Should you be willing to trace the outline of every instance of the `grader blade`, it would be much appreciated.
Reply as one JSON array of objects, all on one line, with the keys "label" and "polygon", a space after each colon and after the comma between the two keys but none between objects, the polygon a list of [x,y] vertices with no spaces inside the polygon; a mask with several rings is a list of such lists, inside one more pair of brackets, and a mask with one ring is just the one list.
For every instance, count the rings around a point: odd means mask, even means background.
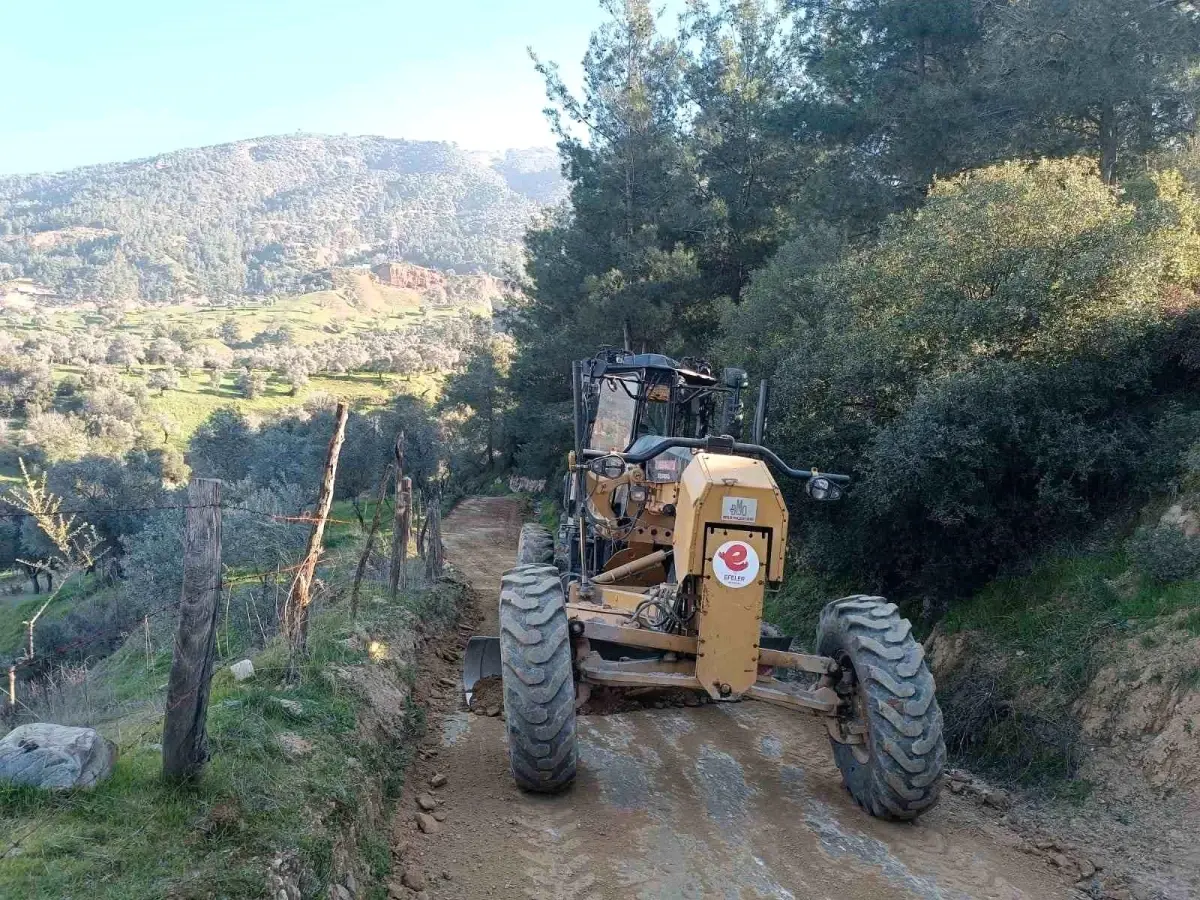
[{"label": "grader blade", "polygon": [[483,679],[501,677],[502,671],[500,641],[499,637],[478,636],[470,638],[465,650],[463,666],[463,689],[467,702],[470,703],[476,683]]}]

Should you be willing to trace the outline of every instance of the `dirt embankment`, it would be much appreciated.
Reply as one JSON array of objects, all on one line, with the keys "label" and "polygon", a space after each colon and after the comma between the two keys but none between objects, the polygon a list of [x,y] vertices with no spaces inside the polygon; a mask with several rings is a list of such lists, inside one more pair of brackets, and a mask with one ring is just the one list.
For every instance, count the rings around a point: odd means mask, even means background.
[{"label": "dirt embankment", "polygon": [[[1091,788],[1088,797],[1076,805],[1023,802],[1009,820],[1035,842],[1052,841],[1056,846],[1044,849],[1052,855],[1061,844],[1087,848],[1088,859],[1105,867],[1108,896],[1173,900],[1200,897],[1200,735],[1200,642],[1174,621],[1168,621],[1146,632],[1094,650],[1112,661],[1099,670],[1070,709],[1076,752],[1081,760],[1077,783]],[[980,634],[964,632],[935,636],[929,643],[929,657],[939,684],[951,689],[965,678],[978,682],[983,672],[1002,677],[1013,661],[1002,656]],[[1035,702],[1039,687],[1030,684],[1030,693],[1011,702]]]},{"label": "dirt embankment", "polygon": [[1177,792],[1191,793],[1197,804],[1200,800],[1200,640],[1169,622],[1126,642],[1114,656],[1119,661],[1100,670],[1076,708],[1084,735],[1094,744],[1130,761],[1152,788],[1165,797]]},{"label": "dirt embankment", "polygon": [[503,716],[475,715],[463,707],[457,688],[462,647],[470,633],[495,633],[498,576],[512,564],[521,516],[518,500],[480,497],[463,503],[445,522],[450,560],[475,589],[461,626],[425,655],[414,695],[427,711],[428,732],[414,761],[394,825],[392,898],[507,898],[603,900],[610,898],[946,898],[1051,898],[1087,896],[1074,886],[1089,864],[1078,850],[1015,832],[1002,794],[985,801],[973,779],[944,794],[944,801],[915,825],[893,825],[868,818],[848,797],[832,762],[823,729],[812,719],[758,703],[714,704],[684,709],[671,706],[580,719],[581,775],[572,790],[546,798],[520,793],[508,773]]}]

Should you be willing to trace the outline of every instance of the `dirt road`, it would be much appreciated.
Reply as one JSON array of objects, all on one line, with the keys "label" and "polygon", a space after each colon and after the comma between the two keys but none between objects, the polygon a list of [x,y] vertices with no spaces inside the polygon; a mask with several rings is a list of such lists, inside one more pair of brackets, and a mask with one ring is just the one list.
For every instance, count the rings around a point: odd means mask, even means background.
[{"label": "dirt road", "polygon": [[[580,719],[581,761],[578,783],[564,795],[549,798],[522,794],[508,773],[503,719],[471,715],[443,679],[459,679],[455,662],[428,654],[433,665],[423,674],[417,692],[429,710],[429,733],[409,780],[403,809],[415,811],[417,793],[434,794],[444,820],[431,835],[417,830],[409,812],[400,817],[396,834],[406,875],[431,898],[593,900],[616,898],[761,898],[880,900],[884,898],[1055,898],[1074,896],[1070,886],[1041,858],[1018,851],[1019,838],[995,822],[1001,815],[945,791],[943,803],[915,825],[892,825],[868,818],[849,798],[832,763],[826,738],[817,721],[755,702],[682,709],[667,708]],[[467,620],[482,633],[495,633],[499,576],[512,563],[521,516],[517,500],[478,497],[462,504],[444,523],[449,559],[474,587],[476,607]],[[445,786],[431,790],[428,779],[439,773],[448,777]],[[440,649],[449,657],[465,638]],[[403,887],[393,896],[418,896]]]}]

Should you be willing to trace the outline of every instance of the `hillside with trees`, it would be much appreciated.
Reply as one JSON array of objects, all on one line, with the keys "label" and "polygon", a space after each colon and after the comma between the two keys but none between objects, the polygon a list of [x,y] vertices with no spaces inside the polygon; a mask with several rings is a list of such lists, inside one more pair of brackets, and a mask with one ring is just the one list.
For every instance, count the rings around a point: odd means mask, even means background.
[{"label": "hillside with trees", "polygon": [[[608,4],[614,18],[591,42],[580,95],[570,92],[554,64],[542,62],[569,179],[570,210],[529,231],[524,303],[513,308],[509,461],[531,475],[559,467],[569,431],[568,361],[583,348],[609,344],[743,364],[778,387],[772,435],[789,457],[855,473],[860,487],[833,521],[799,516],[815,565],[867,575],[879,586],[946,596],[968,590],[1039,543],[1092,522],[1164,448],[1159,433],[1182,434],[1194,401],[1200,236],[1195,175],[1200,17],[1190,4],[1099,0],[1077,3],[872,0],[868,2],[730,2],[694,7],[674,30],[642,3]],[[947,542],[947,527],[972,539]],[[1096,54],[1096,40],[1120,52]]]},{"label": "hillside with trees", "polygon": [[465,151],[452,144],[360,137],[288,134],[176,152],[132,162],[91,166],[60,173],[0,177],[0,281],[26,278],[65,299],[104,303],[164,302],[300,292],[330,286],[330,266],[400,260],[460,274],[499,273],[518,260],[521,236],[540,208],[562,198],[558,161],[542,150],[510,151],[494,158]]}]

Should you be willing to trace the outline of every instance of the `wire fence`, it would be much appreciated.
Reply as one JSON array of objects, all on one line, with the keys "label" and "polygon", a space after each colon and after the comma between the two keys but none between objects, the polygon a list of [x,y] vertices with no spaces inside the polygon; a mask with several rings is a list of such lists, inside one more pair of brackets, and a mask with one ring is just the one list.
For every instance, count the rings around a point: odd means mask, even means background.
[{"label": "wire fence", "polygon": [[[183,504],[163,504],[154,506],[105,508],[95,507],[75,509],[58,509],[52,514],[67,517],[95,517],[113,515],[124,515],[138,513],[153,513],[169,511],[183,511],[200,508],[193,505]],[[270,513],[258,508],[235,504],[221,503],[219,507],[223,511],[245,512],[270,520],[291,524],[311,524],[316,522],[316,518],[306,512],[290,515]],[[0,511],[0,520],[36,519],[38,514],[26,511]],[[359,523],[355,520],[345,520],[329,517],[325,519],[327,524],[353,525]]]},{"label": "wire fence", "polygon": [[[85,630],[70,640],[53,646],[38,648],[35,655],[29,654],[29,639],[23,654],[8,661],[10,707],[14,705],[12,701],[13,679],[16,674],[28,668],[51,669],[67,661],[78,662],[72,658],[73,652],[97,644],[126,638],[136,626],[177,610],[180,598],[172,598],[147,610],[140,610],[132,620],[113,626]],[[207,508],[185,503],[139,506],[105,507],[97,506],[55,510],[54,516],[85,519],[109,515],[153,514]],[[295,513],[277,513],[242,504],[223,502],[217,505],[222,512],[245,513],[273,523],[296,526],[312,526],[319,520],[306,510]],[[295,564],[222,577],[221,589],[225,590],[248,584],[261,583],[265,577],[277,580],[283,576],[293,575],[305,566],[302,560]],[[0,511],[0,520],[37,519],[37,514],[26,511]],[[342,519],[329,516],[324,520],[327,525],[362,526],[363,522],[353,519]],[[391,507],[390,500],[384,500],[383,505]]]},{"label": "wire fence", "polygon": [[[151,608],[139,611],[134,619],[117,625],[85,630],[69,641],[52,646],[38,648],[35,655],[28,653],[32,638],[27,639],[24,653],[8,661],[10,708],[12,704],[13,680],[17,673],[29,668],[50,669],[72,659],[73,652],[97,644],[126,638],[136,626],[177,610],[180,600],[175,597]],[[187,503],[113,507],[87,507],[55,510],[54,515],[69,519],[73,517],[84,520],[113,515],[130,516],[140,514],[147,518],[154,513],[181,512],[203,508]],[[277,513],[242,504],[221,502],[218,507],[221,511],[248,514],[273,523],[303,527],[315,524],[318,519],[307,510],[294,513]],[[283,576],[293,575],[303,567],[303,561],[287,566],[273,566],[269,569],[222,577],[222,590],[262,581],[264,577],[278,579]],[[38,519],[37,514],[26,511],[0,511],[0,520]],[[326,517],[326,524],[351,526],[362,524],[358,521]]]},{"label": "wire fence", "polygon": [[[146,629],[147,671],[154,669],[149,623],[153,617],[178,614],[177,639],[172,645],[172,666],[165,705],[149,700],[146,705],[153,712],[141,734],[128,739],[139,745],[153,733],[162,731],[163,773],[168,778],[198,772],[206,760],[204,729],[214,656],[219,649],[219,601],[225,596],[227,653],[229,648],[229,602],[237,585],[273,581],[276,619],[288,636],[290,655],[286,678],[294,678],[297,654],[304,655],[310,589],[322,550],[324,525],[365,526],[360,505],[355,503],[357,521],[330,518],[338,455],[343,441],[347,407],[341,402],[316,505],[292,514],[219,500],[219,485],[208,479],[194,479],[187,488],[190,502],[106,507],[96,505],[67,510],[45,492],[44,477],[38,494],[31,486],[29,503],[28,509],[0,509],[0,521],[35,520],[67,558],[67,539],[94,520],[104,516],[149,516],[172,511],[185,513],[182,550],[183,572],[181,593],[148,607],[129,611],[112,625],[88,629],[51,647],[35,647],[34,628],[43,611],[84,567],[78,559],[94,562],[93,545],[68,558],[57,591],[51,590],[38,612],[22,623],[27,629],[25,654],[9,666],[9,714],[17,711],[15,684],[17,670],[40,664],[50,670],[73,652],[99,641],[127,640],[140,623]],[[312,526],[302,560],[284,566],[281,559],[265,571],[248,572],[226,569],[221,558],[220,517],[224,513],[245,514],[287,526]],[[401,478],[404,434],[397,437],[395,461],[389,466],[396,489],[393,520],[402,540],[394,541],[389,572],[393,600],[397,572],[403,572],[413,521],[411,480]],[[14,834],[0,854],[2,860],[54,817],[51,810]],[[427,563],[436,560],[433,573],[440,575],[442,557],[439,508],[435,499]],[[353,584],[356,591],[373,543],[366,541]],[[379,490],[378,503],[370,534],[373,538],[384,503],[386,475]],[[39,593],[33,570],[49,571],[49,563],[23,563]],[[286,602],[280,607],[280,584],[291,581]],[[55,688],[51,673],[39,683],[48,692]],[[258,613],[255,591],[244,593]],[[60,668],[59,688],[66,683],[66,666]],[[149,826],[152,816],[139,828],[139,833]],[[260,619],[263,641],[268,635]],[[86,682],[88,668],[80,665]],[[417,541],[421,553],[423,531]],[[53,538],[56,525],[61,539]],[[66,799],[77,803],[79,794]]]},{"label": "wire fence", "polygon": [[[0,852],[0,860],[7,859],[12,852],[17,851],[39,831],[57,820],[64,808],[69,809],[81,805],[84,800],[82,793],[76,792],[66,795],[53,806],[34,819],[30,824],[10,838],[7,844]],[[123,743],[133,746],[139,746],[155,733],[161,733],[163,726],[162,719],[174,706],[165,703],[161,712],[157,712],[148,722],[145,728],[131,737],[126,737]],[[140,830],[148,826],[159,811],[155,810],[142,826]],[[175,704],[183,703],[188,698],[180,697]],[[173,603],[163,608],[174,608],[178,603]]]},{"label": "wire fence", "polygon": [[[147,609],[140,610],[133,619],[115,626],[89,629],[71,640],[49,647],[40,648],[35,656],[25,655],[9,664],[10,693],[6,712],[13,716],[23,704],[16,699],[13,682],[17,672],[36,665],[51,670],[71,658],[72,652],[102,641],[125,639],[134,633],[138,625],[179,611],[181,598],[173,597]],[[57,510],[55,515],[83,518],[119,514],[127,515],[139,513],[148,515],[163,512],[213,508],[186,504],[161,504],[156,506],[100,508],[94,507],[75,510]],[[80,802],[77,796],[69,796],[9,838],[0,848],[0,861],[29,841],[38,831],[55,820],[63,805],[72,806]],[[268,521],[300,526],[315,523],[317,519],[307,512],[284,515],[233,503],[222,503],[217,505],[221,511],[247,513]],[[275,566],[268,570],[232,577],[222,576],[220,587],[223,592],[239,585],[259,581],[266,575],[275,579],[297,572],[303,565],[303,561],[290,566]],[[154,704],[153,714],[141,731],[124,737],[123,744],[139,746],[152,736],[162,733],[164,717],[175,707],[169,702],[160,709]],[[7,519],[36,518],[32,512],[4,512],[1,517]],[[326,523],[354,525],[356,521],[327,518]],[[175,700],[175,705],[185,702],[190,698],[184,695]]]}]

